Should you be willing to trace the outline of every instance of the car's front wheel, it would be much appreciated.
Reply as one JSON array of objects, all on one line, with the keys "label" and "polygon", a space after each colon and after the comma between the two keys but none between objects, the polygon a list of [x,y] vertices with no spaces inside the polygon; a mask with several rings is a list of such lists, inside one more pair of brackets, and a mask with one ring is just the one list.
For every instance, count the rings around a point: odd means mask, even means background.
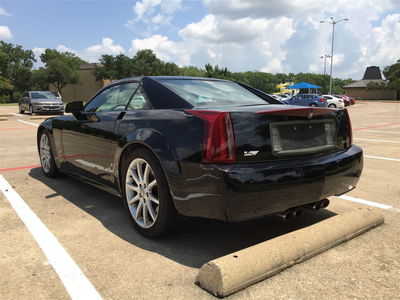
[{"label": "car's front wheel", "polygon": [[53,152],[51,146],[50,139],[48,133],[44,130],[43,130],[40,135],[39,140],[39,154],[41,163],[41,167],[44,174],[48,177],[54,177],[58,175],[58,171],[54,160]]},{"label": "car's front wheel", "polygon": [[29,111],[31,115],[34,115],[33,107],[31,104],[29,107]]},{"label": "car's front wheel", "polygon": [[175,228],[178,220],[178,216],[173,203],[165,176],[160,164],[151,152],[143,147],[130,153],[123,164],[123,176],[124,181],[123,188],[123,193],[124,203],[131,221],[138,232],[143,235],[149,237],[157,237],[162,235]]}]

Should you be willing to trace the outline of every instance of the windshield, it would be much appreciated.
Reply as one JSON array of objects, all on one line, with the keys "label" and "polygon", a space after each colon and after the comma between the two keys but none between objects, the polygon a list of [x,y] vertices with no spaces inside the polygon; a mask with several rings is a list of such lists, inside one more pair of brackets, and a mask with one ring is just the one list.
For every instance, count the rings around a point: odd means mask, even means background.
[{"label": "windshield", "polygon": [[31,92],[30,95],[32,99],[54,99],[56,98],[55,95],[54,95],[50,92]]},{"label": "windshield", "polygon": [[159,80],[162,84],[183,98],[195,107],[204,107],[226,105],[253,105],[268,104],[266,101],[242,87],[238,84],[233,82],[225,81],[199,80],[188,80],[184,79],[180,80],[170,80]]}]

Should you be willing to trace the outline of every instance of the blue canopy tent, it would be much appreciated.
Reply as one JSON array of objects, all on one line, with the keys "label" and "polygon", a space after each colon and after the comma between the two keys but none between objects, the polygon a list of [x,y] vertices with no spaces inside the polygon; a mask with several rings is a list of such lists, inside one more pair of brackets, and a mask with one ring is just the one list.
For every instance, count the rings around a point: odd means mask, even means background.
[{"label": "blue canopy tent", "polygon": [[310,93],[310,89],[316,89],[314,90],[321,89],[322,87],[312,84],[305,82],[301,82],[294,85],[287,87],[287,89],[308,89],[308,93]]}]

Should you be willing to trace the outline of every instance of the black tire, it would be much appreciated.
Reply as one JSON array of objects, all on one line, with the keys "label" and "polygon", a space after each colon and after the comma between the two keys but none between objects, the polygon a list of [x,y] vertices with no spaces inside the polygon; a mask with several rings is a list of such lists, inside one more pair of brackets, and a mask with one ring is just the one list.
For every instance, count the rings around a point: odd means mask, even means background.
[{"label": "black tire", "polygon": [[334,104],[329,104],[328,107],[332,108],[336,108],[337,106]]},{"label": "black tire", "polygon": [[24,114],[25,111],[22,109],[22,105],[20,104],[18,105],[19,111],[20,114]]},{"label": "black tire", "polygon": [[313,103],[309,105],[311,106],[309,107],[317,107],[317,105]]},{"label": "black tire", "polygon": [[[59,172],[57,167],[55,163],[54,157],[53,150],[51,146],[50,137],[47,131],[46,130],[42,130],[39,136],[38,141],[39,156],[41,164],[41,168],[44,175],[48,177],[53,178],[59,175]],[[44,151],[42,143],[42,137],[46,135],[49,146],[49,156],[48,167],[46,164],[44,160],[43,158],[42,160],[42,155]]]},{"label": "black tire", "polygon": [[[134,227],[141,235],[153,238],[162,236],[176,228],[178,224],[179,216],[175,208],[170,192],[169,187],[162,168],[159,162],[149,150],[145,148],[140,148],[131,152],[122,163],[122,175],[121,179],[122,187],[122,196],[125,208],[130,220]],[[144,160],[150,167],[152,171],[151,175],[156,181],[158,204],[158,212],[155,220],[151,227],[145,228],[137,222],[133,216],[133,212],[131,212],[132,206],[128,205],[128,202],[126,190],[126,181],[128,169],[131,163],[132,163],[137,159]],[[139,193],[135,192],[141,201],[146,198],[139,195]],[[145,204],[147,200],[143,200]],[[143,214],[143,207],[142,210],[142,215]],[[144,204],[142,205],[148,207]]]},{"label": "black tire", "polygon": [[29,105],[29,111],[32,116],[34,115],[33,109],[32,105]]}]

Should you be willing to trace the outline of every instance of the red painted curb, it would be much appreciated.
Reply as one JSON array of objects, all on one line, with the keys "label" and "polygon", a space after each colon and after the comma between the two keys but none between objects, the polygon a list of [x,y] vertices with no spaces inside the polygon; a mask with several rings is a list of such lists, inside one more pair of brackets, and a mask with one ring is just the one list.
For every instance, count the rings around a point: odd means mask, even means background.
[{"label": "red painted curb", "polygon": [[32,129],[36,129],[36,127],[16,127],[14,128],[0,128],[0,130],[17,130]]},{"label": "red painted curb", "polygon": [[10,168],[0,169],[0,172],[9,171],[24,169],[31,169],[41,167],[41,165],[35,165],[31,166],[25,166]]},{"label": "red painted curb", "polygon": [[380,125],[365,127],[361,128],[353,129],[353,131],[357,131],[362,130],[373,128],[382,127],[396,125],[400,124],[400,122],[392,122],[394,123],[389,123]]}]

